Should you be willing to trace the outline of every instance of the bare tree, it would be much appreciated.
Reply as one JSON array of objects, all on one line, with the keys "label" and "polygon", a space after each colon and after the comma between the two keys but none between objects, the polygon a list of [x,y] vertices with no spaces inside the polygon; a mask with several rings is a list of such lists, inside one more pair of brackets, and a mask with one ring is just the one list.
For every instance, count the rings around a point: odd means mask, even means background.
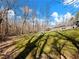
[{"label": "bare tree", "polygon": [[24,6],[22,9],[24,14],[23,17],[24,15],[23,20],[24,18],[22,28],[22,35],[24,32],[25,27],[23,27],[28,25],[26,23],[28,22],[26,20],[29,14],[29,7],[28,6]]},{"label": "bare tree", "polygon": [[33,27],[33,31],[35,31],[35,23],[36,13],[37,12],[33,11],[32,15]]},{"label": "bare tree", "polygon": [[45,10],[46,16],[45,14],[46,20],[45,18],[46,28],[44,29],[48,29],[50,20],[49,17],[49,11],[51,6],[51,2],[52,1],[48,2],[47,1]]}]

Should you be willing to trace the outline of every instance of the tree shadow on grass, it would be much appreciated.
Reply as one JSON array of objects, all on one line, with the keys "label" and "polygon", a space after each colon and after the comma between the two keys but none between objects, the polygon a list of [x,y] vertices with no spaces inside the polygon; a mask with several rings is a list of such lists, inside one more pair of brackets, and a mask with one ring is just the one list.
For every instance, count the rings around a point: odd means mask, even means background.
[{"label": "tree shadow on grass", "polygon": [[78,51],[77,50],[78,53],[77,54],[79,55],[79,41],[76,41],[75,38],[70,37],[59,32],[55,32],[66,38],[66,40],[71,41],[69,42],[73,42],[71,43],[76,47]]},{"label": "tree shadow on grass", "polygon": [[41,56],[45,47],[46,44],[49,37],[49,35],[47,35],[45,39],[43,40],[45,40],[42,46],[40,51],[39,56],[37,59],[41,59]]},{"label": "tree shadow on grass", "polygon": [[29,45],[26,45],[25,49],[14,59],[25,59],[32,50],[36,47],[35,43],[45,35],[43,34],[39,36],[38,36],[35,41],[32,41],[34,42],[27,44]]},{"label": "tree shadow on grass", "polygon": [[70,43],[71,41],[73,45],[78,49],[79,49],[79,41],[76,41],[75,38],[72,38],[65,35],[61,33],[57,32],[55,32],[66,38],[66,40],[70,41]]},{"label": "tree shadow on grass", "polygon": [[[41,59],[41,57],[44,57],[42,55],[44,51],[43,50],[47,42],[48,37],[47,35],[45,39],[44,40],[43,38],[44,42],[41,47],[38,47],[40,46],[39,45],[36,47],[37,48],[32,51],[32,55],[34,59]],[[39,54],[38,52],[39,48],[40,48],[41,48]],[[40,43],[42,41],[40,40],[38,43]],[[45,53],[44,54],[48,57]]]},{"label": "tree shadow on grass", "polygon": [[66,42],[65,42],[60,46],[61,45],[57,46],[58,45],[57,42],[58,44],[58,39],[53,41],[55,42],[51,44],[53,45],[52,46],[55,50],[60,56],[59,58],[61,59],[61,55],[62,57],[63,55],[64,59],[67,59],[65,55],[62,53],[61,52],[64,47]]}]

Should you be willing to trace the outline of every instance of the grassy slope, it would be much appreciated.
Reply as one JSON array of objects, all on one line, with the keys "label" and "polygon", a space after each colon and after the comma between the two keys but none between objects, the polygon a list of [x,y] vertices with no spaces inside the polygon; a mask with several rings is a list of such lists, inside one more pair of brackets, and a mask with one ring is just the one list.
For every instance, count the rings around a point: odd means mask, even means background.
[{"label": "grassy slope", "polygon": [[[21,37],[19,41],[18,40],[15,48],[17,49],[14,49],[14,53],[13,51],[12,56],[16,57],[19,53],[23,51],[25,48],[26,47],[28,46],[28,42],[31,43],[35,44],[37,46],[32,50],[31,51],[28,55],[27,57],[26,55],[26,59],[35,59],[37,55],[37,57],[38,57],[42,55],[43,54],[46,56],[56,59],[60,58],[60,55],[64,55],[67,59],[72,59],[72,58],[76,59],[77,58],[73,56],[77,56],[76,55],[78,51],[78,49],[73,45],[71,41],[67,40],[67,38],[61,35],[56,32],[51,32],[53,31],[49,32],[51,31],[47,32],[45,32],[43,37],[39,39],[36,43],[32,43],[41,35],[42,35],[42,33],[38,33],[34,34],[25,35],[22,37]],[[65,35],[71,38],[74,38],[75,41],[79,41],[79,29],[73,29],[69,30],[61,31],[60,33]]]},{"label": "grassy slope", "polygon": [[[39,40],[39,42],[36,43],[37,47],[36,48],[38,47],[39,49],[37,50],[38,52],[37,55],[40,54],[40,51],[42,49],[42,46],[44,42],[47,35],[49,35],[49,38],[47,39],[47,41],[44,47],[43,47],[43,52],[42,53],[44,53],[44,52],[47,53],[48,55],[52,55],[54,58],[58,58],[59,57],[59,52],[57,50],[59,50],[59,49],[61,50],[60,53],[64,54],[67,58],[71,58],[71,56],[75,56],[78,50],[72,43],[73,43],[67,40],[66,40],[66,38],[60,35],[58,33],[55,32],[45,32],[45,36],[43,38]],[[79,29],[67,30],[66,31],[62,31],[60,33],[64,34],[64,35],[67,35],[68,37],[77,38],[75,40],[79,41],[79,33],[78,32],[79,32]],[[74,57],[72,57],[73,59]],[[35,39],[32,39],[35,40]],[[63,46],[63,45],[65,45]],[[56,50],[57,49],[57,50]],[[32,52],[31,52],[32,53]],[[56,56],[56,57],[55,56]],[[58,56],[58,57],[57,57]]]}]

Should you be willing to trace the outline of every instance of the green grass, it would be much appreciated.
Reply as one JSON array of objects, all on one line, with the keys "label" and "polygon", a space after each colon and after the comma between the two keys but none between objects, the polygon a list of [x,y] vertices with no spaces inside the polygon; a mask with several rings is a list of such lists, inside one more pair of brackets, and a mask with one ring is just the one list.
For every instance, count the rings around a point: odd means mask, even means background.
[{"label": "green grass", "polygon": [[[31,53],[27,55],[31,57],[34,59],[33,55],[35,55],[34,53],[36,52],[36,56],[38,56],[40,53],[41,52],[41,54],[45,53],[51,57],[52,54],[52,58],[57,59],[55,58],[59,58],[60,54],[60,53],[64,55],[65,57],[66,55],[66,58],[70,57],[74,55],[76,55],[76,54],[78,50],[75,46],[71,41],[67,40],[67,38],[61,35],[56,32],[52,31],[48,31],[50,32],[45,32],[43,37],[40,39],[35,43],[36,47],[30,52]],[[43,35],[40,33],[37,33],[33,34],[23,35],[17,43],[16,45],[16,49],[19,49],[15,52],[14,53],[13,55],[15,55],[15,58],[18,54],[19,53],[23,51],[24,49],[28,44],[28,42],[31,43],[35,41],[40,35]],[[72,30],[68,30],[60,31],[60,33],[65,35],[69,37],[75,39],[73,40],[79,41],[79,29],[70,29]],[[47,36],[49,36],[46,43],[45,42],[46,40]],[[43,44],[45,43],[46,44],[45,45]],[[43,45],[44,45],[44,47],[42,47]],[[25,58],[28,59],[28,58],[29,57]],[[40,51],[42,50],[42,52]],[[18,53],[17,52],[18,50]]]}]

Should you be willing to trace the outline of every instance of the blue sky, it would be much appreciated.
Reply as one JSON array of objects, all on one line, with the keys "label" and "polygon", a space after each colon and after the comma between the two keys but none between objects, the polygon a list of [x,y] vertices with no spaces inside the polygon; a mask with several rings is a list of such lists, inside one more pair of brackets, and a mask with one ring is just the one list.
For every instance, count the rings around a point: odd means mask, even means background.
[{"label": "blue sky", "polygon": [[[33,12],[35,10],[37,14],[37,17],[40,18],[44,18],[46,15],[51,21],[53,18],[53,22],[56,18],[57,15],[57,19],[59,17],[63,17],[64,15],[68,16],[65,14],[71,15],[75,15],[77,11],[78,13],[79,9],[79,0],[26,0],[28,1],[24,0],[17,0],[17,3],[14,4],[16,4],[15,7],[12,7],[15,12],[16,12],[17,16],[22,16],[23,14],[21,9],[23,6],[27,6],[31,9],[32,9]],[[5,2],[4,4],[0,4],[1,8],[3,6],[4,7]],[[61,21],[60,19],[59,21]]]},{"label": "blue sky", "polygon": [[18,13],[20,10],[20,8],[25,5],[26,5],[33,10],[36,9],[37,12],[39,12],[39,14],[44,14],[45,15],[46,11],[46,7],[47,9],[49,17],[53,12],[58,12],[60,14],[64,14],[68,12],[72,13],[70,14],[75,14],[75,11],[76,13],[79,9],[79,7],[75,7],[72,5],[66,5],[64,4],[64,0],[26,0],[28,1],[24,0],[18,0],[18,5],[17,10],[19,10]]},{"label": "blue sky", "polygon": [[[48,16],[50,16],[53,12],[58,12],[59,14],[66,14],[67,12],[70,12],[71,14],[75,14],[75,12],[77,12],[79,10],[79,7],[77,8],[71,5],[64,5],[64,2],[65,0],[27,0],[27,1],[26,0],[17,0],[17,2],[15,6],[16,6],[16,9],[13,7],[14,9],[17,12],[17,15],[21,15],[22,12],[21,7],[22,8],[22,6],[27,5],[29,8],[31,8],[32,10],[36,9],[37,12],[37,14],[39,14],[45,16],[46,13],[46,8],[47,8]],[[1,5],[3,5],[2,3]],[[17,6],[16,6],[17,5]]]}]

